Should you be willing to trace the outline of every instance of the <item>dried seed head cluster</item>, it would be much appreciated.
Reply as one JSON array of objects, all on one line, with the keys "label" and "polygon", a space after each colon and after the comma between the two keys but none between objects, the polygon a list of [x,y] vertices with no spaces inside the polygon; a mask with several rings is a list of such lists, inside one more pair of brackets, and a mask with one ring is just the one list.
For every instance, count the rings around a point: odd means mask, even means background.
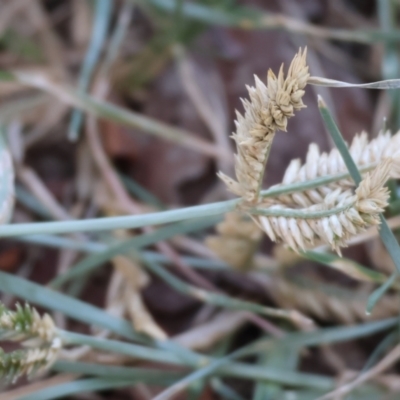
[{"label": "dried seed head cluster", "polygon": [[219,176],[226,184],[230,191],[252,203],[257,202],[267,159],[276,130],[286,130],[288,119],[294,115],[294,111],[305,107],[302,100],[309,75],[306,63],[306,50],[300,50],[293,60],[288,71],[287,77],[285,78],[282,66],[277,77],[270,69],[268,73],[267,86],[263,84],[259,78],[255,75],[255,87],[247,87],[249,94],[250,100],[242,100],[245,111],[244,116],[237,112],[236,131],[233,136],[237,146],[237,154],[235,158],[235,169],[237,182],[220,172]]},{"label": "dried seed head cluster", "polygon": [[[272,241],[282,241],[288,244],[293,250],[298,251],[316,243],[329,243],[333,249],[339,252],[340,246],[344,246],[347,239],[365,230],[368,226],[380,224],[379,214],[386,208],[389,192],[384,186],[389,176],[392,165],[392,159],[386,159],[362,180],[354,195],[349,191],[336,190],[328,194],[322,203],[298,210],[289,209],[283,205],[273,205],[268,210],[274,210],[276,215],[282,214],[282,216],[259,216],[259,222]],[[297,212],[291,217],[287,217],[285,211]]]},{"label": "dried seed head cluster", "polygon": [[22,349],[7,353],[0,349],[0,377],[8,380],[15,381],[21,376],[25,374],[29,375],[43,371],[49,367],[57,358],[58,354],[62,347],[62,340],[57,336],[57,332],[53,321],[47,313],[42,318],[36,310],[28,305],[23,306],[17,305],[15,311],[10,310],[0,303],[0,339],[9,341],[20,342]]},{"label": "dried seed head cluster", "polygon": [[[400,178],[400,131],[392,136],[390,131],[382,132],[374,139],[369,142],[367,133],[365,132],[355,136],[349,149],[351,155],[360,170],[371,170],[386,158],[391,158],[393,161],[390,172],[390,178]],[[329,175],[334,175],[348,172],[339,151],[335,148],[328,153],[322,152],[321,154],[317,144],[311,144],[307,154],[305,163],[302,166],[299,159],[292,160],[285,172],[282,184],[276,186],[285,185],[304,182]],[[268,204],[278,203],[293,207],[306,207],[323,202],[324,198],[335,189],[340,188],[344,189],[354,187],[354,182],[349,178],[336,181],[332,183],[323,185],[313,189],[286,195],[283,195],[267,201]]]},{"label": "dried seed head cluster", "polygon": [[244,215],[232,212],[225,215],[224,221],[217,225],[217,229],[218,235],[207,236],[205,243],[218,257],[229,265],[239,270],[246,270],[251,268],[252,259],[260,241],[262,236],[262,232],[256,224],[251,219]]}]

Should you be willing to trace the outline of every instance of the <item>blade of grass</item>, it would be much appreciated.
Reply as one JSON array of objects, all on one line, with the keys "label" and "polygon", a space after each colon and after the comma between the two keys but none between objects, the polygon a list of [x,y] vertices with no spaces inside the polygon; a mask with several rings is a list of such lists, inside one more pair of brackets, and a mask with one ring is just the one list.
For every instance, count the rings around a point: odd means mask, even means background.
[{"label": "blade of grass", "polygon": [[[110,0],[95,0],[95,11],[93,24],[91,38],[83,63],[78,82],[78,90],[82,92],[86,92],[89,86],[93,72],[100,58],[102,48],[108,32],[112,14],[113,2]],[[79,138],[79,134],[83,118],[82,112],[78,110],[73,110],[70,122],[68,136],[71,141],[75,141]]]},{"label": "blade of grass", "polygon": [[[34,235],[30,236],[25,236],[17,237],[16,239],[23,242],[36,244],[59,249],[69,249],[81,251],[88,253],[100,253],[109,249],[111,246],[104,243],[89,241],[79,241],[74,239],[52,235]],[[185,263],[194,268],[218,270],[226,270],[230,268],[227,264],[219,260],[205,259],[189,256],[183,256],[182,259]],[[153,251],[143,251],[144,254],[151,260],[162,263],[171,263],[170,259],[164,255]]]},{"label": "blade of grass", "polygon": [[85,392],[89,392],[112,389],[113,388],[119,388],[132,386],[133,382],[130,380],[99,378],[92,378],[88,379],[84,379],[53,386],[39,390],[28,395],[19,398],[19,400],[49,400],[61,398],[65,398],[67,396]]},{"label": "blade of grass", "polygon": [[132,249],[138,249],[158,242],[158,241],[167,239],[179,234],[185,234],[208,227],[215,225],[219,221],[214,218],[209,218],[207,219],[197,220],[174,224],[173,226],[167,226],[148,234],[144,234],[129,240],[111,246],[103,252],[94,254],[87,257],[72,267],[64,274],[58,276],[51,281],[49,285],[54,288],[58,288],[65,283],[70,280],[81,276],[87,274],[113,257],[117,255],[123,254]]},{"label": "blade of grass", "polygon": [[107,102],[99,100],[87,94],[73,88],[65,86],[49,79],[47,76],[30,71],[15,71],[11,72],[0,72],[0,78],[15,80],[21,83],[44,91],[57,97],[59,100],[88,113],[92,115],[124,125],[135,128],[195,151],[197,151],[212,157],[221,157],[220,151],[211,143],[197,137],[190,132],[180,128],[174,127],[162,122],[157,121],[144,115],[128,110]]},{"label": "blade of grass", "polygon": [[399,337],[399,333],[397,329],[396,331],[390,333],[381,341],[368,358],[368,359],[364,366],[360,372],[362,374],[374,366],[378,361],[386,352],[390,348],[394,346],[398,341]]},{"label": "blade of grass", "polygon": [[23,187],[17,184],[15,187],[15,194],[18,201],[23,205],[41,217],[45,219],[52,219],[51,215],[42,204],[38,201],[36,197],[34,196]]},{"label": "blade of grass", "polygon": [[367,301],[366,310],[366,314],[369,315],[371,314],[373,309],[381,297],[391,288],[397,277],[397,272],[393,273],[389,279],[388,279],[380,286],[375,290],[372,293],[369,297]]},{"label": "blade of grass", "polygon": [[230,201],[209,204],[205,205],[189,207],[181,209],[138,215],[114,217],[107,217],[81,220],[32,223],[27,223],[4,225],[0,226],[0,237],[7,237],[25,235],[51,233],[71,233],[91,231],[122,229],[131,229],[145,226],[162,224],[190,219],[209,217],[223,214],[234,209],[239,200],[228,200]]},{"label": "blade of grass", "polygon": [[[62,221],[6,225],[0,226],[0,237],[6,237],[35,234],[56,233],[69,233],[90,231],[138,228],[150,225],[155,225],[223,214],[235,210],[240,203],[241,199],[235,199],[226,201],[197,206],[140,215],[89,219],[78,221]],[[310,189],[328,184],[349,177],[349,172],[319,178],[305,182],[296,183],[288,185],[280,185],[261,192],[262,197],[273,197]],[[364,168],[363,172],[369,171],[371,168]]]},{"label": "blade of grass", "polygon": [[129,339],[144,343],[150,342],[146,337],[135,332],[128,321],[116,318],[108,314],[99,308],[46,288],[41,285],[33,283],[19,277],[0,271],[0,290],[6,293],[12,294],[34,304],[37,304],[52,310],[59,311],[72,318],[87,324],[92,324],[109,330]]},{"label": "blade of grass", "polygon": [[[382,41],[391,41],[396,42],[400,41],[400,34],[397,32],[386,32],[379,30],[359,30],[331,29],[303,22],[296,19],[290,18],[282,14],[264,13],[258,9],[246,7],[235,7],[232,11],[224,10],[220,8],[194,2],[184,2],[182,9],[182,13],[188,18],[205,23],[227,26],[232,26],[244,29],[280,29],[291,33],[308,35],[326,39],[363,43],[367,44]],[[166,12],[173,13],[177,0],[150,0],[151,4]],[[135,3],[138,0],[128,0]]]},{"label": "blade of grass", "polygon": [[120,173],[120,177],[123,183],[129,192],[140,200],[158,209],[165,209],[165,205],[155,196],[144,188],[131,178],[125,175],[121,174]]},{"label": "blade of grass", "polygon": [[112,378],[125,379],[139,380],[147,384],[170,384],[183,376],[182,372],[178,372],[145,368],[125,367],[110,365],[105,365],[75,361],[57,360],[51,368],[53,371],[69,373],[83,374],[89,376],[95,376]]},{"label": "blade of grass", "polygon": [[[176,365],[185,365],[185,360],[173,352],[165,350],[152,348],[125,342],[114,340],[100,338],[88,335],[85,335],[62,330],[58,330],[57,333],[66,345],[86,345],[96,349],[122,354],[137,359],[161,363],[166,363]],[[198,356],[193,359],[198,360],[202,356]],[[193,362],[193,366],[197,366],[196,362]],[[191,364],[192,360],[189,361]]]},{"label": "blade of grass", "polygon": [[[238,363],[232,363],[232,361],[239,358],[263,353],[278,346],[284,346],[295,349],[299,349],[303,346],[311,346],[346,341],[371,335],[394,326],[399,322],[399,318],[393,318],[382,321],[362,324],[352,327],[329,328],[314,332],[310,332],[290,334],[281,339],[262,339],[235,351],[228,356],[214,361],[209,365],[192,373],[166,390],[158,397],[152,400],[166,400],[172,395],[181,391],[196,380],[203,379],[211,375],[216,371],[220,373],[242,378],[246,377],[250,379],[269,380],[285,383],[279,380],[274,380],[271,375],[263,374],[264,378],[261,377],[262,371],[266,371],[265,367],[256,367]],[[280,376],[286,375],[286,371]],[[325,384],[329,382],[322,382]]]}]

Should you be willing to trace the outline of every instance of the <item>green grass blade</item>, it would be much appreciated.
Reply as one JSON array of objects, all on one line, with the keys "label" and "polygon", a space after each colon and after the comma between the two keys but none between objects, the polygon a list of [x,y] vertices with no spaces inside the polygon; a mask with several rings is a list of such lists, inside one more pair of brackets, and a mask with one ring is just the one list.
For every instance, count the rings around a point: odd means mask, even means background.
[{"label": "green grass blade", "polygon": [[[351,156],[347,146],[336,124],[321,97],[319,97],[319,109],[327,129],[339,151],[349,171],[352,178],[357,185],[361,182],[362,178],[354,161]],[[383,216],[384,215],[380,215],[381,225],[379,231],[380,236],[384,245],[385,246],[397,269],[396,276],[400,271],[400,247],[394,235]],[[389,282],[373,293],[373,298],[368,300],[368,307],[372,305],[373,306],[386,291],[392,282]],[[389,279],[394,281],[395,277]]]},{"label": "green grass blade", "polygon": [[137,359],[162,363],[166,363],[178,365],[182,365],[184,363],[182,358],[171,352],[159,349],[156,349],[119,341],[115,340],[111,340],[65,331],[59,330],[58,333],[62,339],[66,344],[85,345],[98,349],[125,355]]},{"label": "green grass blade", "polygon": [[[108,32],[112,14],[113,2],[110,0],[95,0],[95,12],[93,25],[90,43],[84,59],[78,82],[78,91],[86,92],[89,86],[93,72],[100,58],[101,52]],[[73,110],[69,128],[68,136],[71,141],[75,141],[79,138],[79,134],[83,118],[83,113],[79,110]]]},{"label": "green grass blade", "polygon": [[51,400],[60,398],[64,398],[69,395],[73,395],[85,392],[92,392],[132,386],[135,382],[131,380],[112,379],[104,378],[93,378],[89,379],[84,379],[52,386],[44,389],[39,390],[30,394],[19,398],[19,400]]},{"label": "green grass blade", "polygon": [[110,365],[105,365],[74,361],[57,360],[51,368],[53,371],[69,373],[83,374],[87,376],[93,376],[113,378],[138,380],[147,384],[168,385],[181,378],[183,374],[180,372],[176,372],[163,370],[159,370],[147,368],[125,367]]},{"label": "green grass blade", "polygon": [[64,274],[57,277],[48,284],[54,288],[59,288],[61,285],[70,280],[89,273],[99,266],[117,255],[123,254],[130,250],[142,248],[172,237],[172,236],[180,234],[185,234],[208,227],[215,225],[217,221],[214,217],[202,220],[188,221],[170,226],[164,227],[152,233],[142,235],[115,245],[111,246],[103,252],[94,254],[87,257],[69,269],[69,271]]},{"label": "green grass blade", "polygon": [[165,224],[167,223],[214,216],[223,214],[233,210],[239,201],[237,200],[230,200],[225,202],[221,202],[198,206],[189,207],[181,209],[130,216],[108,217],[81,220],[48,222],[12,224],[0,226],[0,237],[6,237],[37,234],[54,234],[84,232],[139,228],[144,226]]},{"label": "green grass blade", "polygon": [[373,309],[379,300],[392,286],[397,276],[397,273],[393,273],[390,278],[386,280],[383,284],[373,291],[371,295],[369,296],[366,307],[366,314],[369,315],[371,314]]},{"label": "green grass blade", "polygon": [[109,330],[124,337],[144,343],[148,343],[148,339],[134,331],[131,324],[127,321],[113,317],[100,309],[87,303],[72,298],[16,276],[0,271],[0,290],[6,293],[12,294],[29,302],[35,304],[45,307],[51,310],[59,311],[72,318],[87,324],[92,324]]}]

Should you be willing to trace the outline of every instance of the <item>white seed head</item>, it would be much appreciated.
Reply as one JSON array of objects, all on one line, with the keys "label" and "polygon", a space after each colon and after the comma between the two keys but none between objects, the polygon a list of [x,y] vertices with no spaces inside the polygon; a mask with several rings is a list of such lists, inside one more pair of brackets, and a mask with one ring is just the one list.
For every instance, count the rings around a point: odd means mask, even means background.
[{"label": "white seed head", "polygon": [[232,136],[237,146],[237,155],[235,159],[235,170],[237,181],[230,178],[221,172],[217,175],[224,181],[230,191],[252,203],[257,202],[268,155],[276,130],[286,131],[288,119],[294,115],[294,111],[304,107],[302,99],[309,74],[306,62],[306,50],[300,50],[293,59],[285,79],[282,66],[277,77],[270,69],[268,73],[267,86],[255,75],[255,87],[247,86],[250,99],[241,100],[245,111],[244,115],[236,112],[237,118],[235,122],[236,131]]}]

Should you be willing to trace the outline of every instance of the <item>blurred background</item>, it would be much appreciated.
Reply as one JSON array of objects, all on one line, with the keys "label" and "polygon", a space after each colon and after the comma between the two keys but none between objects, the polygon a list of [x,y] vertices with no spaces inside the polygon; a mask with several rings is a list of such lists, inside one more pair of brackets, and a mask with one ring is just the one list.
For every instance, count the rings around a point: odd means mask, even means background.
[{"label": "blurred background", "polygon": [[[254,84],[254,73],[265,81],[268,69],[277,72],[283,62],[286,68],[299,48],[307,45],[310,74],[354,83],[400,78],[398,17],[400,2],[395,0],[196,0],[0,0],[0,120],[7,137],[16,168],[16,206],[13,222],[28,222],[129,214],[207,203],[231,198],[216,175],[219,169],[233,177],[233,144],[229,136],[234,129],[235,109],[243,110],[240,99],[247,97],[246,85]],[[397,131],[400,125],[400,101],[398,92],[352,89],[333,89],[308,86],[304,102],[308,106],[290,120],[288,132],[277,134],[268,164],[263,187],[280,182],[290,159],[304,157],[310,143],[317,143],[322,150],[329,150],[332,145],[323,125],[316,103],[317,94],[322,94],[347,141],[365,129],[372,139],[384,127]],[[0,245],[0,268],[44,285],[70,268],[80,257],[79,252],[12,240],[1,240]],[[170,336],[179,335],[210,318],[211,310],[154,278],[139,287],[143,303],[158,326]],[[355,293],[365,300],[365,287],[334,271],[304,261],[298,263],[294,275],[308,276],[313,288],[336,282],[333,297],[350,298],[337,313],[324,311],[316,318],[324,326],[340,325],[366,319],[363,311],[343,317],[340,310],[351,306]],[[302,360],[301,370],[335,376],[344,369],[360,369],[381,337],[366,342],[356,341],[333,349],[329,362],[310,351]],[[284,307],[289,304],[272,294],[254,276],[231,272],[201,271],[199,276],[235,296]],[[107,309],[117,295],[110,286],[112,269],[100,268],[91,275],[67,287],[66,292]],[[390,271],[392,267],[379,242],[371,242],[368,249],[362,244],[347,249],[345,255],[370,267]],[[175,253],[213,258],[203,243],[204,234],[190,237],[179,236],[168,243]],[[260,336],[260,328],[243,320],[232,329],[236,332],[228,348],[236,348]],[[261,246],[263,260],[273,266],[289,261],[265,238]],[[92,399],[143,399],[146,395],[119,390]],[[235,386],[241,397],[250,398],[254,387],[248,382]],[[61,326],[82,329],[61,316],[56,316]],[[90,238],[106,242],[116,239],[98,233]],[[219,399],[212,389],[204,392],[202,399]],[[9,80],[5,71],[20,74],[18,79]],[[384,309],[377,317],[393,314],[393,310]],[[75,240],[88,240],[87,236],[74,235]],[[14,298],[4,297],[5,302],[12,303]]]}]

